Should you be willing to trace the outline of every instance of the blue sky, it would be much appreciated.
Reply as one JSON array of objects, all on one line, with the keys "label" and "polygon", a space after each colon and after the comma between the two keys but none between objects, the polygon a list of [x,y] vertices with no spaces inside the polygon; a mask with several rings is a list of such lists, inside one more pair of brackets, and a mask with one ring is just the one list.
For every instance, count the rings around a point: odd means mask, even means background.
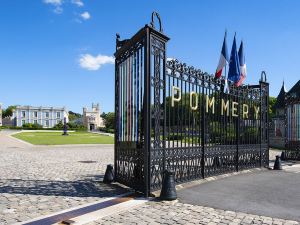
[{"label": "blue sky", "polygon": [[116,1],[86,0],[2,0],[0,10],[0,26],[1,30],[0,41],[0,101],[6,106],[15,104],[41,106],[65,106],[70,110],[81,113],[83,106],[91,106],[91,102],[99,102],[104,112],[114,111],[114,75],[113,54],[115,50],[115,33],[119,32],[122,38],[128,38],[144,25],[150,22],[151,12],[156,11],[161,15],[164,31],[171,39],[168,44],[168,57],[173,57],[210,73],[214,72],[218,62],[225,28],[228,32],[228,47],[230,52],[234,33],[236,32],[238,44],[243,38],[248,75],[245,83],[257,83],[260,77],[261,70],[266,70],[270,84],[270,95],[277,96],[284,78],[288,90],[300,79],[299,73],[300,31],[300,1],[286,0],[222,1],[210,0],[204,1],[138,0]]}]

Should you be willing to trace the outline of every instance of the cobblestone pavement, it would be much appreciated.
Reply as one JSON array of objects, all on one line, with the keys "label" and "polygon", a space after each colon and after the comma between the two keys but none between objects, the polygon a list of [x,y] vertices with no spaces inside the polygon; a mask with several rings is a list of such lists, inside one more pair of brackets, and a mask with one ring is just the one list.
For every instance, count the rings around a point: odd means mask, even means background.
[{"label": "cobblestone pavement", "polygon": [[[0,130],[0,224],[9,224],[27,220],[84,204],[100,200],[101,198],[110,197],[128,191],[119,187],[110,185],[105,185],[100,182],[104,173],[106,165],[113,162],[113,149],[112,145],[94,146],[58,146],[54,147],[40,146],[32,146],[13,139],[7,136],[11,133]],[[178,202],[149,202],[146,204],[125,212],[104,218],[91,224],[200,224],[293,224],[299,224],[293,222],[270,218],[244,214],[185,204]],[[271,152],[270,156],[271,160],[279,152]],[[88,161],[94,161],[89,164]]]},{"label": "cobblestone pavement", "polygon": [[268,217],[222,210],[207,207],[185,204],[175,201],[173,202],[149,202],[139,207],[128,210],[119,214],[112,215],[88,224],[93,225],[103,224],[107,225],[114,224],[121,224],[153,225],[163,224],[168,225],[178,224],[187,225],[197,224],[218,225],[239,225],[237,224],[248,225],[252,224],[261,225],[298,225],[298,222],[273,218]]},{"label": "cobblestone pavement", "polygon": [[[27,220],[84,204],[100,200],[102,198],[114,196],[125,192],[126,190],[116,186],[106,185],[100,182],[105,171],[106,165],[113,162],[113,145],[94,146],[50,147],[33,146],[22,143],[7,136],[10,132],[0,131],[0,224],[9,224]],[[92,163],[84,162],[86,161],[93,161]]]},{"label": "cobblestone pavement", "polygon": [[[113,224],[128,225],[126,224],[150,225],[167,224],[165,225],[174,224],[185,224],[190,225],[194,224],[223,225],[239,225],[237,224],[248,225],[252,224],[261,225],[299,225],[300,223],[296,221],[282,219],[244,213],[240,212],[228,211],[195,205],[185,204],[178,201],[168,202],[157,202],[153,201],[146,204],[129,210],[106,217],[88,224],[89,225],[96,225],[103,224],[108,225]],[[276,151],[270,150],[270,159],[274,159],[276,155],[280,155],[280,151]],[[300,167],[295,166],[291,167],[295,173],[300,172]],[[287,168],[290,172],[292,169]]]}]

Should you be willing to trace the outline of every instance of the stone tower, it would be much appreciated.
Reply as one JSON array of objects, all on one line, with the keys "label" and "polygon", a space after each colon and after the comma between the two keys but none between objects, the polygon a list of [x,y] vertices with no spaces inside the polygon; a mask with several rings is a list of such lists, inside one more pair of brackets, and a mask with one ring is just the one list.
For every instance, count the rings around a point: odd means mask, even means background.
[{"label": "stone tower", "polygon": [[87,107],[84,107],[83,110],[83,123],[87,128],[90,131],[97,130],[102,127],[104,127],[103,121],[100,115],[101,115],[100,107],[99,103],[96,104],[92,103],[92,107],[90,111]]}]

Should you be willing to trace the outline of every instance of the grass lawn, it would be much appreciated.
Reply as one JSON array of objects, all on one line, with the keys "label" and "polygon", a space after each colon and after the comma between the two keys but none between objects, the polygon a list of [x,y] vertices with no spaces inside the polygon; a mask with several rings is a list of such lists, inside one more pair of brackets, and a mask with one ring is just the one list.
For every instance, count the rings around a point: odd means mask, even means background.
[{"label": "grass lawn", "polygon": [[73,132],[68,134],[70,135],[66,136],[62,136],[62,132],[24,132],[13,135],[13,137],[17,138],[35,145],[56,145],[77,144],[113,144],[114,142],[114,138],[109,136],[91,133],[85,132]]}]

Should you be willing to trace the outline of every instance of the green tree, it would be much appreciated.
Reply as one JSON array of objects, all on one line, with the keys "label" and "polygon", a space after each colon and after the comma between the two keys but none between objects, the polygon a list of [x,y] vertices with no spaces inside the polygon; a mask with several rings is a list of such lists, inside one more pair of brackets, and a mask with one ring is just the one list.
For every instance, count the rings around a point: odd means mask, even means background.
[{"label": "green tree", "polygon": [[275,116],[276,112],[275,111],[274,106],[277,100],[277,98],[273,97],[270,96],[269,99],[269,118],[271,119]]},{"label": "green tree", "polygon": [[3,110],[2,114],[2,118],[8,117],[13,115],[13,110],[17,107],[15,106],[9,106],[4,110]]},{"label": "green tree", "polygon": [[104,124],[107,129],[114,129],[115,127],[115,114],[114,112],[110,112],[106,113],[103,112],[101,115],[102,119],[103,117]]},{"label": "green tree", "polygon": [[82,117],[82,115],[81,114],[70,111],[69,112],[69,121],[73,121]]},{"label": "green tree", "polygon": [[60,122],[56,124],[53,128],[58,129],[63,129],[64,125],[62,122],[63,121],[58,121]]}]

